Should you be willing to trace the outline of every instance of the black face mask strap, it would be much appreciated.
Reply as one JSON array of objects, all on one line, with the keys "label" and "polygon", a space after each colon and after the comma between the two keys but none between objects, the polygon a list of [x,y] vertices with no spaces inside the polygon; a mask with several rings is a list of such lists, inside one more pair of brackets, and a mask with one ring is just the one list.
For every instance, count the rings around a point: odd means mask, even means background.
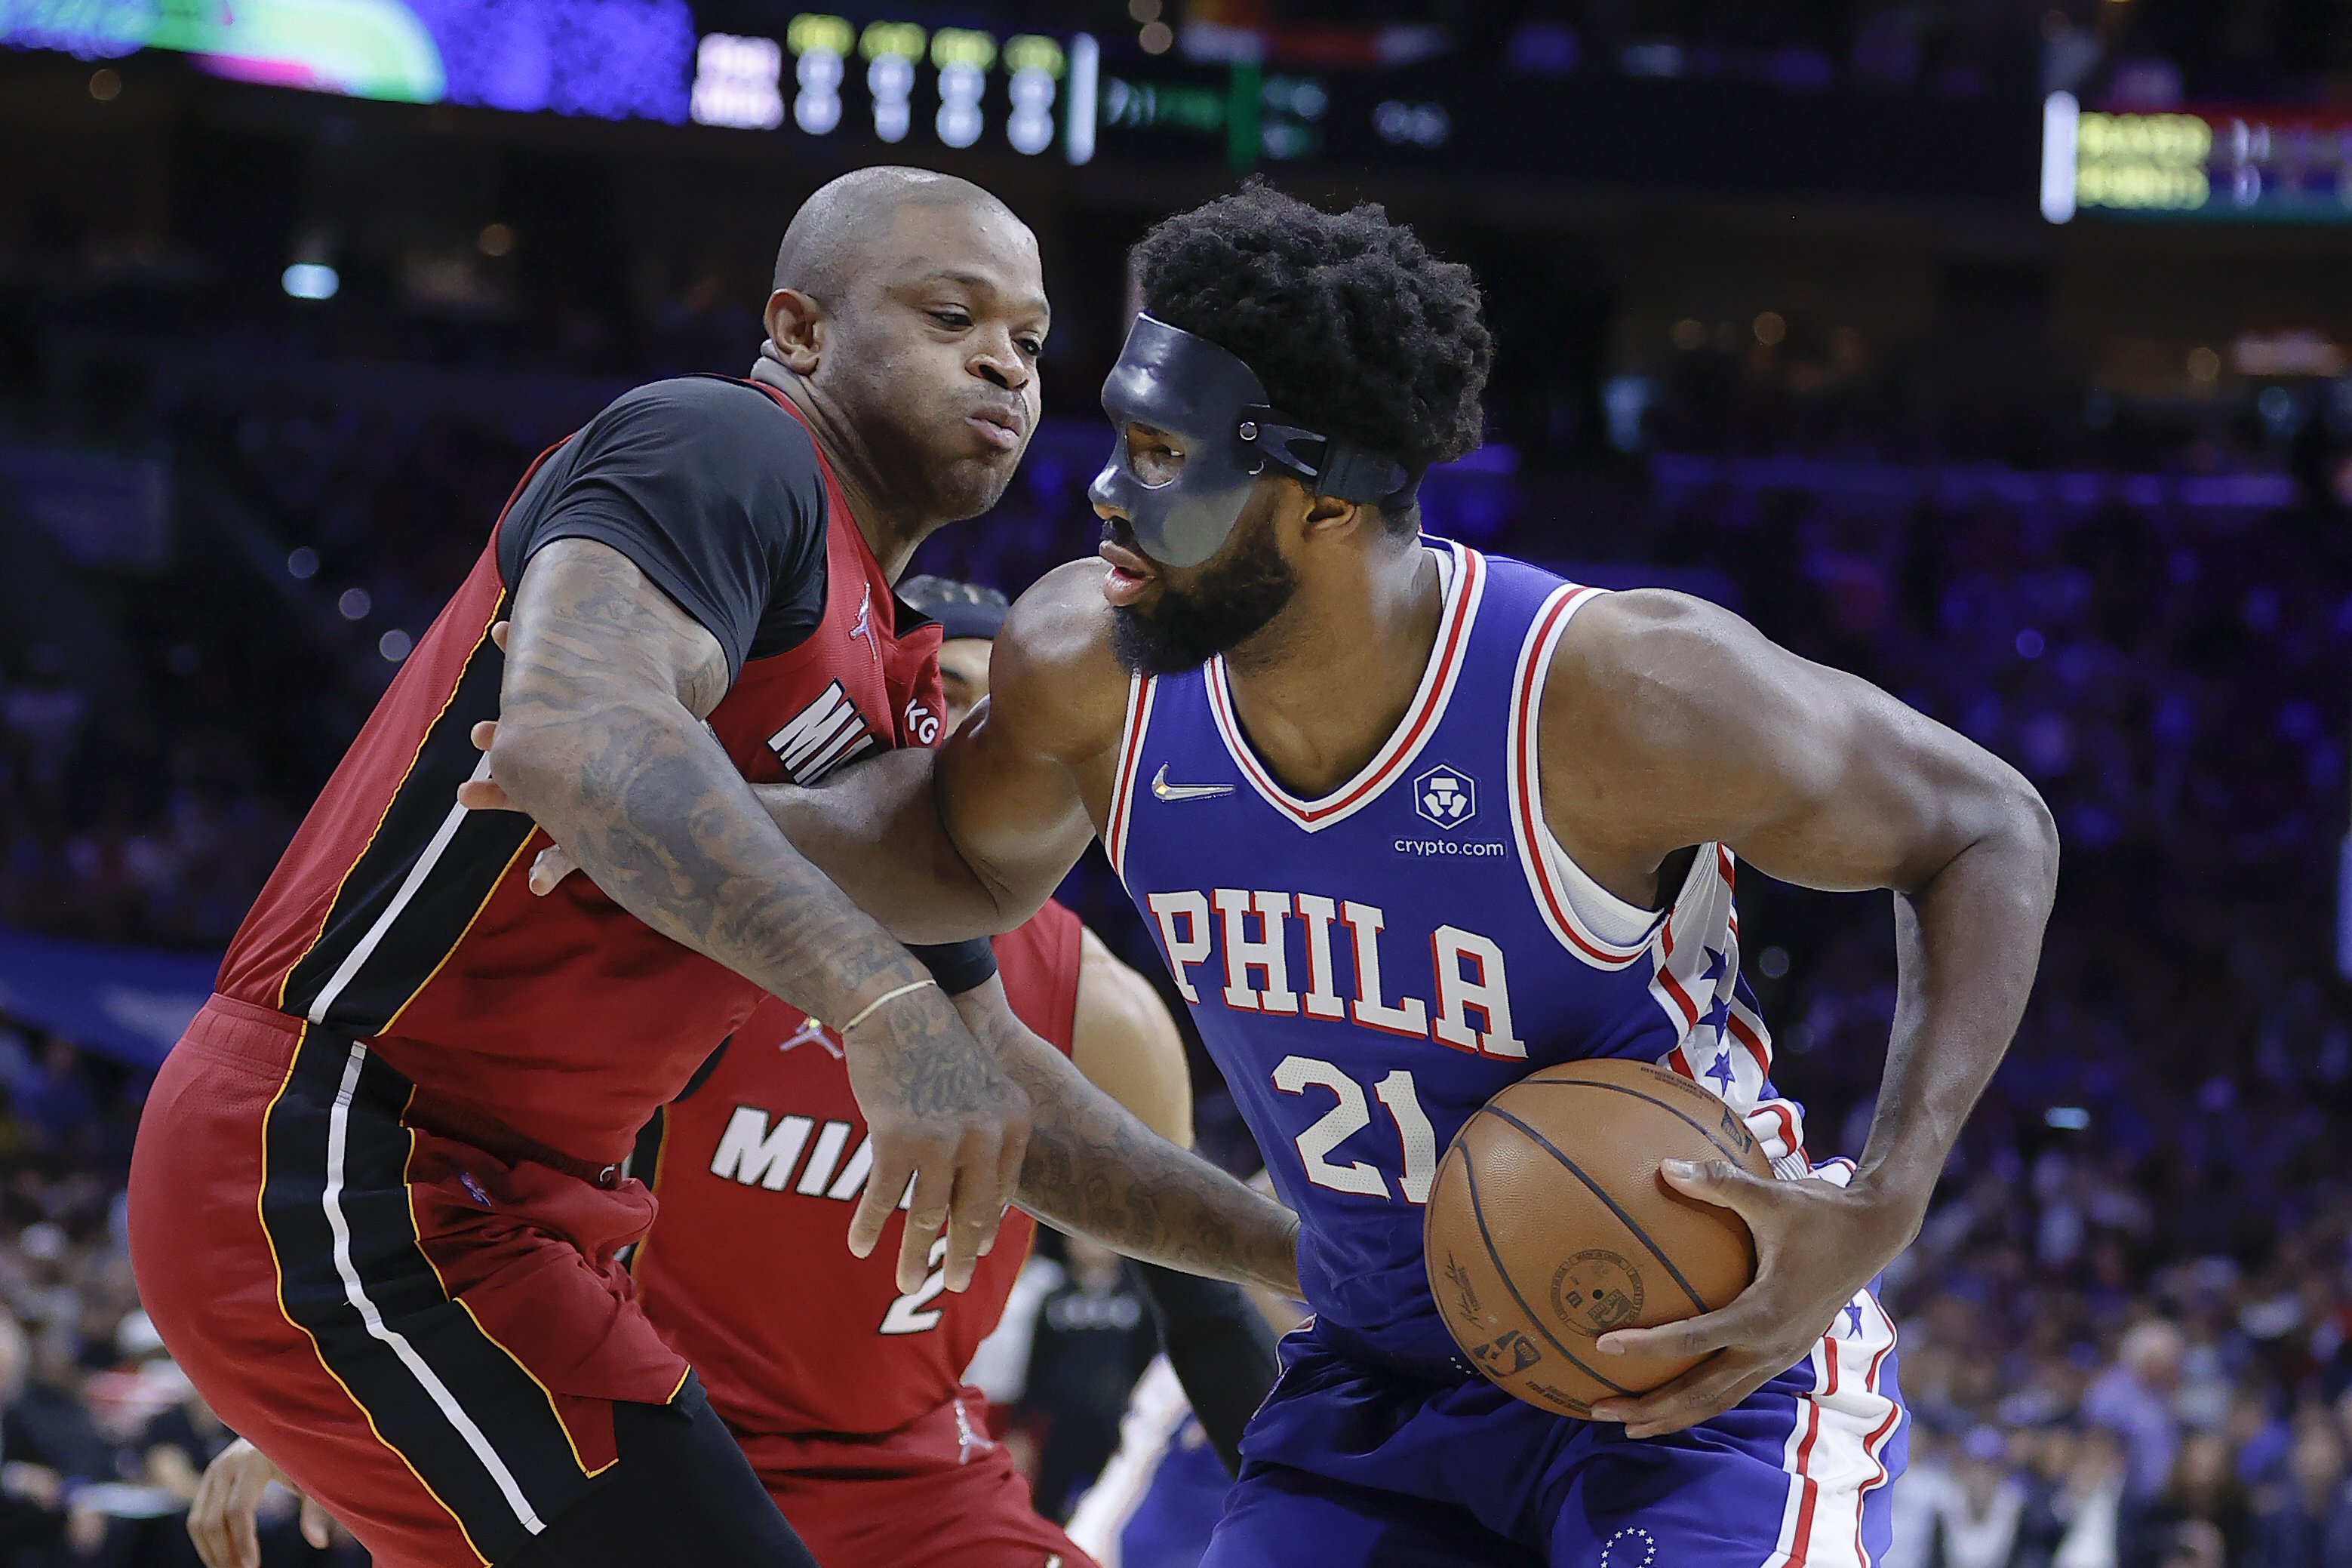
[{"label": "black face mask strap", "polygon": [[[1311,494],[1392,508],[1409,504],[1414,500],[1423,470],[1399,463],[1368,448],[1306,428],[1289,416],[1265,405],[1244,407],[1236,433],[1244,452],[1259,468],[1267,462],[1300,479]],[[1301,454],[1302,447],[1312,450],[1312,458]]]}]

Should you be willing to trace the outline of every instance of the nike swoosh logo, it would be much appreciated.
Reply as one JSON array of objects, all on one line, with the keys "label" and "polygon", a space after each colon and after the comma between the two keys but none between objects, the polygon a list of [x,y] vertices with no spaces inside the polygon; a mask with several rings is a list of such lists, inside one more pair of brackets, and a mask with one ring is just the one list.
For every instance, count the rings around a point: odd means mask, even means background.
[{"label": "nike swoosh logo", "polygon": [[1234,793],[1234,786],[1231,784],[1171,784],[1167,780],[1167,765],[1163,764],[1151,780],[1150,788],[1154,797],[1165,803],[1225,795]]}]

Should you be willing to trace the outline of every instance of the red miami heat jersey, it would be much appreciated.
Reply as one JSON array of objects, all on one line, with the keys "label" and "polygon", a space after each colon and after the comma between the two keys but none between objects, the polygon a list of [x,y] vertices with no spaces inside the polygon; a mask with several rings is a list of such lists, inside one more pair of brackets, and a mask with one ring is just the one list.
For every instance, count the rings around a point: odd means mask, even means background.
[{"label": "red miami heat jersey", "polygon": [[[953,1396],[979,1342],[995,1327],[1034,1236],[1034,1221],[1009,1210],[992,1251],[979,1260],[970,1289],[960,1295],[944,1291],[943,1241],[933,1243],[931,1271],[915,1292],[898,1293],[894,1277],[903,1215],[892,1218],[873,1255],[859,1260],[846,1250],[847,1226],[872,1164],[866,1128],[851,1092],[837,1036],[771,998],[732,1038],[710,1076],[662,1112],[657,1148],[649,1163],[642,1142],[635,1173],[654,1185],[659,1217],[631,1264],[645,1311],[699,1373],[715,1408],[740,1432],[766,1435],[885,1434],[938,1409]],[[1065,1054],[1070,1051],[1080,963],[1081,923],[1069,910],[1049,901],[1032,921],[992,942],[1014,1015]]]},{"label": "red miami heat jersey", "polygon": [[[580,875],[541,898],[528,889],[528,867],[550,840],[519,813],[464,811],[454,800],[457,784],[488,770],[469,729],[496,716],[504,660],[489,633],[510,605],[492,542],[410,656],[300,826],[225,956],[219,992],[360,1039],[423,1092],[477,1110],[545,1146],[589,1163],[619,1163],[655,1109],[677,1094],[713,1047],[741,1026],[763,994],[752,982],[646,927]],[[925,619],[898,631],[895,599],[819,452],[825,509],[825,589],[821,621],[795,647],[747,661],[707,723],[736,766],[753,783],[807,782],[867,751],[939,739],[938,626]],[[758,387],[796,421],[782,394]]]}]

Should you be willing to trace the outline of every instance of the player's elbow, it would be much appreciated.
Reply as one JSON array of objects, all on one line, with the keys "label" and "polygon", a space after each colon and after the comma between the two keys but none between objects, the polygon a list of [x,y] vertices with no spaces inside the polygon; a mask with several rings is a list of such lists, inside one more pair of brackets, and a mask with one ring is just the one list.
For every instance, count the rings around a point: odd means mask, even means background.
[{"label": "player's elbow", "polygon": [[488,754],[491,776],[513,805],[554,831],[580,795],[581,767],[564,727],[500,722]]},{"label": "player's elbow", "polygon": [[2035,849],[2042,884],[2054,891],[2060,867],[2061,841],[2053,816],[2039,793],[2027,784],[2024,790],[2024,810],[2030,820],[2032,840]]},{"label": "player's elbow", "polygon": [[2060,865],[2061,843],[2053,816],[2039,792],[2021,775],[2009,770],[1999,792],[2000,823],[1999,837],[2015,863],[2020,882],[2032,892],[2039,905],[2046,910],[2053,898]]}]

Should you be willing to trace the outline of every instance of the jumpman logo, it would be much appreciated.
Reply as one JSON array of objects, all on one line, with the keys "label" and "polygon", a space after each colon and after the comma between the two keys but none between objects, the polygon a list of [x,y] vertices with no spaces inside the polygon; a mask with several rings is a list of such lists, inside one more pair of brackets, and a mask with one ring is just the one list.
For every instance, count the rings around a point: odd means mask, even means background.
[{"label": "jumpman logo", "polygon": [[958,1394],[953,1402],[959,1437],[959,1465],[969,1463],[973,1453],[986,1453],[995,1447],[993,1441],[974,1431],[961,1396]]},{"label": "jumpman logo", "polygon": [[810,1017],[794,1033],[779,1043],[779,1052],[787,1052],[803,1044],[816,1043],[836,1060],[844,1059],[844,1050],[831,1038],[818,1020]]},{"label": "jumpman logo", "polygon": [[871,595],[871,582],[866,584],[858,611],[848,634],[851,640],[863,638],[868,642],[872,657],[878,663],[878,641],[870,626]]}]

